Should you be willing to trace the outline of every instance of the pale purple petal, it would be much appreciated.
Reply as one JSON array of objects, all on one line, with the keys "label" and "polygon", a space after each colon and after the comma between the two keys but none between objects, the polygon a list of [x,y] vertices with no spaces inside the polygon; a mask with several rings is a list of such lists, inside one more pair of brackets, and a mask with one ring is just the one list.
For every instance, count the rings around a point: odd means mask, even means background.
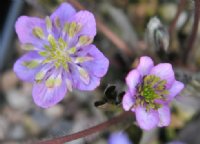
[{"label": "pale purple petal", "polygon": [[140,61],[138,67],[137,65],[137,69],[142,76],[147,75],[153,67],[154,65],[154,63],[151,58],[147,56],[144,56],[140,58]]},{"label": "pale purple petal", "polygon": [[[33,82],[36,74],[41,68],[41,65],[40,64],[42,60],[43,60],[43,56],[42,58],[37,52],[30,52],[24,55],[15,62],[14,67],[13,69],[17,76],[22,80],[30,82]],[[39,64],[38,66],[33,68],[29,68],[25,66],[25,63],[28,62],[33,61],[31,60],[37,61]]]},{"label": "pale purple petal", "polygon": [[138,124],[142,129],[146,130],[150,130],[156,127],[159,121],[159,116],[157,111],[152,109],[151,109],[148,111],[146,111],[146,108],[141,106],[139,106],[135,109],[136,115],[136,119]]},{"label": "pale purple petal", "polygon": [[46,30],[46,26],[44,20],[43,20],[39,18],[23,16],[22,16],[18,18],[15,25],[16,32],[21,43],[28,43],[32,44],[38,48],[42,48],[45,42],[43,41],[45,40],[40,39],[33,35],[33,28],[38,27],[42,28],[43,31],[45,35],[47,34]]},{"label": "pale purple petal", "polygon": [[103,77],[107,72],[109,66],[109,62],[107,58],[103,55],[104,54],[97,49],[95,45],[89,45],[81,49],[80,50],[77,54],[77,55],[82,56],[88,56],[93,58],[93,60],[82,63],[81,66],[84,68],[90,73],[97,77]]},{"label": "pale purple petal", "polygon": [[128,92],[126,92],[126,93],[123,97],[122,101],[122,105],[125,111],[129,111],[131,107],[135,104],[135,99],[133,95]]},{"label": "pale purple petal", "polygon": [[172,65],[168,63],[162,63],[160,64],[159,64],[152,68],[150,74],[153,75],[157,76],[164,80],[168,81],[167,82],[166,88],[170,88],[174,81],[175,81],[174,72],[172,68]]},{"label": "pale purple petal", "polygon": [[177,81],[175,81],[172,85],[170,89],[169,90],[169,95],[166,97],[168,101],[169,99],[170,101],[174,99],[173,98],[177,95],[183,90],[184,86],[185,85],[181,82]]},{"label": "pale purple petal", "polygon": [[131,93],[135,91],[137,85],[140,81],[141,77],[139,72],[137,70],[133,70],[129,72],[126,78],[126,82],[128,86],[129,90]]},{"label": "pale purple petal", "polygon": [[84,10],[78,12],[68,21],[72,22],[76,22],[81,24],[82,26],[82,28],[78,35],[84,35],[88,36],[92,38],[94,38],[94,37],[96,34],[96,24],[94,16],[91,12]]},{"label": "pale purple petal", "polygon": [[168,126],[170,124],[171,118],[170,113],[170,109],[168,105],[163,105],[162,107],[158,109],[159,119],[160,119],[158,125],[159,127]]},{"label": "pale purple petal", "polygon": [[114,133],[109,137],[108,144],[132,144],[128,137],[125,133],[121,132],[116,132]]},{"label": "pale purple petal", "polygon": [[86,84],[79,79],[77,78],[73,79],[73,86],[78,89],[81,90],[85,90],[90,91],[96,89],[100,84],[100,78],[95,77],[97,76],[90,75],[90,80],[89,84]]},{"label": "pale purple petal", "polygon": [[62,3],[52,14],[50,17],[52,20],[53,21],[57,18],[59,18],[62,26],[66,23],[68,19],[76,13],[76,11],[70,4],[66,3]]},{"label": "pale purple petal", "polygon": [[56,104],[62,100],[66,94],[67,90],[66,84],[63,81],[61,85],[53,88],[47,88],[44,82],[41,83],[36,83],[33,85],[33,89],[32,93],[34,101],[37,105],[43,108],[47,108],[52,106]]},{"label": "pale purple petal", "polygon": [[85,83],[81,80],[79,72],[77,70],[76,66],[71,65],[71,73],[70,73],[72,81],[73,88],[75,88],[81,90],[93,90],[100,85],[100,78],[97,77],[92,74],[89,73],[89,79],[90,79],[88,84]]}]

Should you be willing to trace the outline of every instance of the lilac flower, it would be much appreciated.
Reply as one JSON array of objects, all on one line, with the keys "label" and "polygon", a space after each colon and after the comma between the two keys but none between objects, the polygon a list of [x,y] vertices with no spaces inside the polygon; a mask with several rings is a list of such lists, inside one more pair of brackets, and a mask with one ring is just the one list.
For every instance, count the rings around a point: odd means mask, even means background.
[{"label": "lilac flower", "polygon": [[108,59],[97,49],[95,45],[91,44],[96,33],[96,23],[93,14],[87,11],[82,11],[76,12],[72,6],[64,2],[50,17],[48,16],[44,19],[32,17],[22,16],[18,19],[15,26],[18,37],[25,49],[30,51],[15,62],[14,69],[15,72],[20,79],[33,83],[33,89],[32,93],[35,103],[39,106],[45,108],[52,106],[61,101],[67,92],[72,90],[73,88],[81,90],[94,90],[100,83],[100,79],[106,74],[109,63]]},{"label": "lilac flower", "polygon": [[126,82],[128,86],[128,90],[124,96],[122,102],[123,107],[126,111],[130,110],[136,113],[136,120],[138,124],[141,128],[145,130],[149,130],[157,126],[161,127],[170,125],[170,111],[169,104],[180,91],[184,88],[184,84],[180,82],[175,80],[174,73],[171,64],[167,63],[162,63],[155,66],[151,58],[146,56],[140,58],[139,66],[138,64],[137,68],[130,71],[126,78]]},{"label": "lilac flower", "polygon": [[108,144],[134,144],[132,143],[131,143],[128,137],[125,133],[121,132],[116,132],[114,133],[109,137]]}]

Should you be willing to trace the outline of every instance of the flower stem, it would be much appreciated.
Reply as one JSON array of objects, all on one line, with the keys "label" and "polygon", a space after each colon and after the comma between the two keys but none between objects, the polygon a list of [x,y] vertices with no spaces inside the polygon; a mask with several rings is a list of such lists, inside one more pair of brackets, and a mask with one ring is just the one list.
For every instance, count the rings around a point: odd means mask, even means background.
[{"label": "flower stem", "polygon": [[95,133],[98,132],[102,131],[110,126],[118,123],[124,121],[122,120],[127,120],[128,117],[133,117],[133,115],[131,111],[127,111],[129,112],[125,112],[120,115],[109,120],[93,127],[87,129],[76,133],[64,136],[49,140],[39,142],[36,144],[60,144],[71,141],[81,138],[82,138]]},{"label": "flower stem", "polygon": [[197,35],[198,27],[199,23],[200,11],[200,0],[195,0],[195,8],[194,21],[192,29],[191,34],[188,39],[186,46],[186,48],[183,55],[183,61],[186,65],[187,60],[191,50],[192,50],[194,43],[195,40]]}]

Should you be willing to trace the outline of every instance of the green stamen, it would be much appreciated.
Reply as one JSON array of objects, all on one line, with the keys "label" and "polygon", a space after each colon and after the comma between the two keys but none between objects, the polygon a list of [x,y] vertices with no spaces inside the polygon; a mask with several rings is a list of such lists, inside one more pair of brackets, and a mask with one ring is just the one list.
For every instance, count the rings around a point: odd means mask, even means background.
[{"label": "green stamen", "polygon": [[36,68],[39,64],[40,63],[36,60],[31,60],[33,61],[27,61],[23,62],[23,65],[28,68],[31,69],[32,69]]},{"label": "green stamen", "polygon": [[167,82],[166,80],[162,80],[158,77],[154,75],[147,75],[149,76],[145,76],[143,82],[138,88],[139,95],[142,96],[142,99],[140,99],[139,103],[143,105],[145,102],[147,105],[147,110],[151,109],[149,108],[156,109],[157,109],[161,107],[161,105],[156,103],[155,102],[156,99],[160,99],[165,100],[164,96],[168,94],[169,93],[166,89],[165,87]]},{"label": "green stamen", "polygon": [[78,57],[75,59],[75,63],[82,63],[93,60],[93,57],[85,56],[87,57]]},{"label": "green stamen", "polygon": [[73,47],[69,49],[68,52],[70,54],[75,54],[76,50],[77,51],[76,47]]},{"label": "green stamen", "polygon": [[31,44],[23,44],[22,47],[22,49],[27,50],[34,50],[36,48]]},{"label": "green stamen", "polygon": [[35,79],[38,83],[39,82],[44,78],[46,73],[41,71],[37,73],[35,77]]},{"label": "green stamen", "polygon": [[79,44],[82,45],[86,45],[91,43],[92,41],[92,39],[90,37],[86,36],[81,36],[79,39]]},{"label": "green stamen", "polygon": [[55,38],[50,34],[49,36],[48,34],[48,40],[50,44],[51,45],[53,50],[55,50],[57,46]]},{"label": "green stamen", "polygon": [[59,17],[56,17],[54,23],[55,21],[55,25],[57,29],[60,29],[61,26],[60,19]]},{"label": "green stamen", "polygon": [[45,19],[45,23],[46,23],[47,30],[51,31],[52,27],[52,23],[49,16],[48,15]]},{"label": "green stamen", "polygon": [[90,78],[88,72],[84,69],[80,67],[78,67],[78,69],[80,76],[81,80],[86,84],[88,84],[90,80]]},{"label": "green stamen", "polygon": [[32,32],[34,36],[40,39],[43,39],[44,38],[44,34],[42,28],[38,27],[34,27],[36,28],[33,28]]},{"label": "green stamen", "polygon": [[60,37],[58,41],[59,45],[59,47],[62,51],[63,50],[68,46],[66,42],[61,38]]},{"label": "green stamen", "polygon": [[69,32],[69,36],[72,37],[75,35],[76,26],[77,26],[76,22],[72,22],[71,24],[70,22]]},{"label": "green stamen", "polygon": [[49,88],[53,88],[55,83],[55,79],[53,78],[48,78],[45,83],[45,85]]}]

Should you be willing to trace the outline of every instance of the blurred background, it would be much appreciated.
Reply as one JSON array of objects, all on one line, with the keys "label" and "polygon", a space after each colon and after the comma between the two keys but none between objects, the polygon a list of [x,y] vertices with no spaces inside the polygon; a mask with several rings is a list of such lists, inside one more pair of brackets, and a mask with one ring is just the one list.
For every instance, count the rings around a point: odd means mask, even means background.
[{"label": "blurred background", "polygon": [[73,0],[68,0],[78,9],[86,9],[94,13],[97,19],[97,26],[98,32],[94,42],[97,46],[110,60],[110,65],[108,73],[101,81],[101,86],[94,91],[90,92],[74,91],[70,93],[58,104],[51,108],[43,109],[34,104],[31,94],[32,88],[32,84],[23,82],[18,79],[13,71],[13,64],[25,51],[21,49],[19,40],[16,35],[14,26],[16,20],[19,16],[24,15],[44,18],[46,15],[50,15],[60,3],[64,2],[64,0],[1,0],[0,3],[0,100],[0,144],[20,144],[34,142],[38,140],[43,140],[65,135],[82,130],[100,123],[121,113],[122,110],[120,105],[113,105],[107,104],[101,107],[95,107],[94,102],[102,99],[104,95],[104,91],[108,84],[118,85],[120,92],[126,89],[124,80],[129,70],[133,69],[136,65],[140,56],[147,55],[152,57],[156,63],[163,62],[170,62],[173,66],[176,72],[177,79],[185,83],[186,87],[183,91],[172,104],[172,118],[170,126],[165,128],[158,128],[148,132],[143,132],[137,127],[128,122],[112,127],[101,133],[94,134],[85,138],[68,143],[71,144],[106,144],[110,134],[116,131],[125,130],[134,144],[161,144],[176,140],[184,142],[188,144],[200,144],[200,71],[200,28],[197,32],[196,40],[191,44],[188,39],[193,28],[195,4],[193,0],[81,0],[77,1]]}]

